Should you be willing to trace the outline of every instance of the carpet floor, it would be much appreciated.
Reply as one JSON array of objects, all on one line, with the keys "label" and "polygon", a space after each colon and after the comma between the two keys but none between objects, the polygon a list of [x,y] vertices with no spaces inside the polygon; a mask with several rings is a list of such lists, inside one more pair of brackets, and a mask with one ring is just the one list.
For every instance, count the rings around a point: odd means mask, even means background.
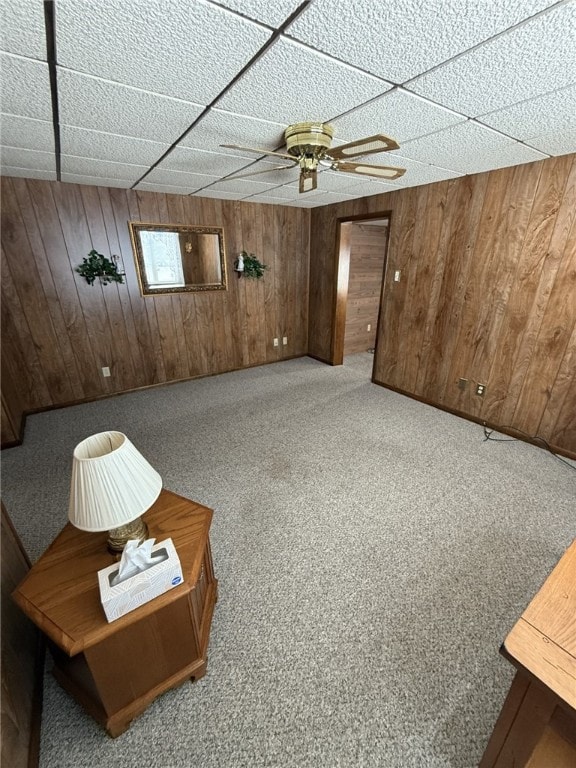
[{"label": "carpet floor", "polygon": [[55,682],[46,667],[40,768],[184,768],[473,768],[481,757],[514,672],[498,652],[500,644],[575,535],[575,466],[525,442],[485,442],[482,427],[370,383],[372,356],[366,353],[349,357],[341,367],[329,367],[307,357],[133,393],[28,417],[24,445],[2,453],[3,501],[33,562],[66,523],[72,451],[89,434],[111,429],[123,431],[161,474],[165,487],[214,508],[211,541],[219,592],[211,632],[207,675],[195,684],[186,684],[159,697],[119,738],[112,740]]}]

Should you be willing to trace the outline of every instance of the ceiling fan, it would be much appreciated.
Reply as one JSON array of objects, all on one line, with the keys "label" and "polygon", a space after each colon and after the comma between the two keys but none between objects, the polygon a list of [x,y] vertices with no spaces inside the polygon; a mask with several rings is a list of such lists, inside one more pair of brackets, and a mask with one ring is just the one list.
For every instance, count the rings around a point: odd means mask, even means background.
[{"label": "ceiling fan", "polygon": [[302,122],[288,126],[285,131],[286,153],[222,143],[221,147],[271,155],[292,161],[292,165],[282,165],[274,166],[269,169],[237,175],[228,176],[227,180],[236,179],[279,170],[290,170],[297,165],[300,167],[299,192],[303,193],[316,189],[318,166],[325,166],[331,170],[370,176],[386,179],[397,179],[405,173],[405,169],[386,166],[347,162],[348,158],[360,157],[370,154],[398,149],[398,143],[385,135],[379,134],[354,141],[334,148],[330,148],[334,132],[333,126],[326,123]]}]

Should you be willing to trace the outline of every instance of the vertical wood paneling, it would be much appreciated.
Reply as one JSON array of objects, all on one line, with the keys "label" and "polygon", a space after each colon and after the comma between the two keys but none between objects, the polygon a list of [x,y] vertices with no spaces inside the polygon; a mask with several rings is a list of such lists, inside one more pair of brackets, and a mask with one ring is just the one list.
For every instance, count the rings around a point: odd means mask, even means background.
[{"label": "vertical wood paneling", "polygon": [[[159,383],[216,373],[307,353],[309,210],[31,180],[2,178],[2,361],[5,383],[3,424],[19,423],[22,412],[61,405]],[[129,220],[191,223],[224,227],[229,290],[142,297],[140,290],[128,228]],[[89,285],[74,270],[93,247],[104,255],[118,254],[126,272],[124,284]],[[234,258],[242,248],[252,251],[269,266],[262,281],[238,280],[233,270]],[[290,344],[273,348],[272,338],[288,335]],[[101,367],[110,367],[111,377],[102,377]],[[12,441],[12,434],[3,436],[3,441]]]},{"label": "vertical wood paneling", "polygon": [[[391,220],[387,274],[383,293],[374,380],[459,413],[535,437],[540,436],[559,449],[576,454],[575,326],[576,322],[576,245],[574,241],[576,206],[576,158],[572,155],[409,189],[311,211],[310,338],[315,338],[314,355],[329,360],[332,329],[332,306],[327,286],[336,284],[335,217],[390,210]],[[487,386],[484,398],[475,395],[476,382]],[[392,282],[394,269],[402,269],[401,283]],[[469,379],[464,392],[458,388],[458,378]]]}]

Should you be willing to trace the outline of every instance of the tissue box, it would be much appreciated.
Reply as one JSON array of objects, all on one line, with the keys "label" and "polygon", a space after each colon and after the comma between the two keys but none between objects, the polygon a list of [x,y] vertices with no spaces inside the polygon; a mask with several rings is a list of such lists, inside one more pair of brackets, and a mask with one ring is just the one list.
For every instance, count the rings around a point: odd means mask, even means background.
[{"label": "tissue box", "polygon": [[176,586],[182,583],[183,579],[180,561],[171,537],[152,546],[151,555],[166,554],[165,559],[126,579],[115,586],[111,586],[111,582],[120,569],[118,563],[98,571],[98,577],[101,601],[108,623],[117,619]]}]

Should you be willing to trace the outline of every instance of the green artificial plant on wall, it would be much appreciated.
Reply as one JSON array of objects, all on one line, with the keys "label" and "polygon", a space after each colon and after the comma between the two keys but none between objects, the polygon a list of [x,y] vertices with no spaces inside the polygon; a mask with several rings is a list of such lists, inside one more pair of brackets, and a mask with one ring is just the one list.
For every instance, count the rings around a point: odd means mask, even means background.
[{"label": "green artificial plant on wall", "polygon": [[103,286],[112,282],[123,283],[123,274],[118,271],[117,257],[112,256],[112,261],[92,248],[88,255],[88,258],[84,258],[82,264],[75,269],[91,286],[98,277]]},{"label": "green artificial plant on wall", "polygon": [[243,275],[248,278],[259,279],[264,276],[264,270],[268,268],[268,266],[260,262],[253,253],[249,253],[244,250],[240,252],[238,259],[235,262],[235,269],[238,273],[239,277]]}]

